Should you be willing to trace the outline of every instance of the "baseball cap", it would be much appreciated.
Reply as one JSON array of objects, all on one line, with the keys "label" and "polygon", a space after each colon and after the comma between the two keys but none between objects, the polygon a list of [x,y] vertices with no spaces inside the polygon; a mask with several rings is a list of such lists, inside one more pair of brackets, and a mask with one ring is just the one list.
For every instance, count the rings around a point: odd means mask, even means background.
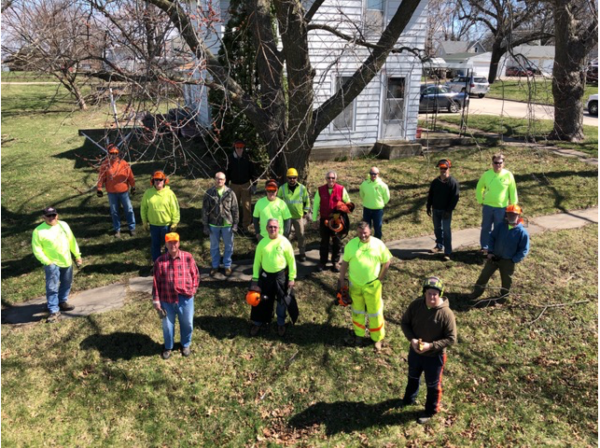
[{"label": "baseball cap", "polygon": [[172,233],[167,233],[165,236],[165,242],[167,242],[180,241],[180,237],[178,233],[174,232],[170,232]]},{"label": "baseball cap", "polygon": [[56,209],[52,207],[46,207],[42,212],[44,216],[56,215],[58,214]]}]

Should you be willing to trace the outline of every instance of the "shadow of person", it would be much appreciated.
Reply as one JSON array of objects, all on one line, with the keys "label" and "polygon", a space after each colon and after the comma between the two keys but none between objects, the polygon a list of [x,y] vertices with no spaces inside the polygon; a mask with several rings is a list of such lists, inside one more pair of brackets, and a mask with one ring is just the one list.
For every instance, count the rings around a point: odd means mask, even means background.
[{"label": "shadow of person", "polygon": [[332,403],[318,402],[292,417],[287,424],[297,429],[309,428],[315,425],[325,425],[325,431],[328,436],[343,432],[348,433],[360,431],[373,426],[381,427],[402,424],[415,421],[419,414],[418,410],[402,411],[399,407],[402,400],[398,398],[374,404],[368,404],[361,402],[340,401]]},{"label": "shadow of person", "polygon": [[117,332],[104,335],[97,334],[91,335],[81,342],[80,348],[86,350],[98,350],[103,358],[107,358],[114,361],[119,360],[130,360],[135,357],[150,356],[154,356],[160,353],[162,349],[162,345],[156,342],[146,335],[137,333],[123,332]]},{"label": "shadow of person", "polygon": [[[301,323],[294,325],[288,325],[286,336],[282,338],[277,335],[277,326],[274,318],[272,323],[261,330],[255,338],[259,339],[274,340],[278,340],[287,343],[302,346],[306,346],[319,344],[324,345],[342,345],[344,337],[348,335],[348,328],[333,326],[329,324]],[[194,318],[194,326],[208,333],[213,337],[220,340],[227,339],[233,339],[237,337],[249,338],[250,320],[238,317],[222,316],[200,316]]]}]

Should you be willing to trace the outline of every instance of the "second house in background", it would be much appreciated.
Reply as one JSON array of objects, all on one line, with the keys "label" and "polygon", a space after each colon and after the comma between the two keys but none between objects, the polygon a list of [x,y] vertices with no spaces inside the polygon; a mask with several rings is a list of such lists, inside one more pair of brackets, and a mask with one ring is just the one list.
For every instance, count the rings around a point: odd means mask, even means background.
[{"label": "second house in background", "polygon": [[234,233],[237,231],[239,219],[238,203],[233,190],[225,186],[226,177],[224,173],[218,172],[215,176],[215,185],[206,191],[204,196],[202,209],[203,225],[203,231],[205,235],[210,237],[211,270],[209,275],[214,276],[218,271],[221,259],[220,248],[220,240],[222,239],[224,244],[223,263],[226,277],[231,275],[232,256],[234,247]]}]

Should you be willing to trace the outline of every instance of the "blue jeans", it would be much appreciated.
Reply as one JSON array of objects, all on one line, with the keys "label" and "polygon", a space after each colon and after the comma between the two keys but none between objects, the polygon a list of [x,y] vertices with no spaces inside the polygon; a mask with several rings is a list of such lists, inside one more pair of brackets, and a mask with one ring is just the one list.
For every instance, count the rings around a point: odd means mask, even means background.
[{"label": "blue jeans", "polygon": [[65,268],[53,264],[45,267],[46,292],[47,302],[47,306],[50,313],[55,313],[59,311],[59,303],[67,302],[72,283],[73,275],[73,265]]},{"label": "blue jeans", "polygon": [[367,222],[372,229],[373,229],[373,233],[376,238],[381,239],[382,237],[383,210],[384,209],[370,209],[365,207],[363,210],[363,221]]},{"label": "blue jeans", "polygon": [[162,247],[165,243],[165,235],[170,231],[170,226],[158,226],[150,225],[151,243],[151,250],[153,263],[161,254]]},{"label": "blue jeans", "polygon": [[483,205],[482,212],[482,224],[480,238],[480,245],[482,249],[488,249],[489,241],[489,235],[492,230],[492,225],[495,229],[495,227],[504,221],[505,213],[505,208],[491,207],[492,206]]},{"label": "blue jeans", "polygon": [[449,256],[452,252],[452,247],[451,226],[452,214],[446,219],[442,218],[446,210],[439,210],[433,209],[432,216],[434,228],[436,247],[440,249],[444,248],[444,253]]},{"label": "blue jeans", "polygon": [[108,197],[111,217],[112,217],[113,225],[115,231],[120,231],[121,224],[120,215],[120,206],[122,203],[129,230],[135,229],[136,224],[134,210],[128,192],[122,193],[108,193]]},{"label": "blue jeans", "polygon": [[222,236],[224,244],[223,264],[225,268],[231,268],[233,249],[233,234],[232,227],[221,227],[209,226],[210,232],[210,251],[212,262],[212,268],[216,269],[219,268],[221,255],[220,254],[220,240]]},{"label": "blue jeans", "polygon": [[175,321],[177,317],[179,318],[180,332],[180,338],[182,347],[187,347],[191,345],[193,327],[194,305],[194,297],[187,297],[180,295],[178,297],[178,303],[171,303],[161,302],[161,308],[165,310],[168,315],[162,321],[165,350],[172,350],[174,345],[174,337]]},{"label": "blue jeans", "polygon": [[430,356],[420,355],[410,348],[408,358],[408,380],[403,401],[406,404],[414,404],[418,394],[421,374],[424,373],[427,389],[425,412],[431,414],[439,412],[442,393],[442,374],[446,359],[446,353]]}]

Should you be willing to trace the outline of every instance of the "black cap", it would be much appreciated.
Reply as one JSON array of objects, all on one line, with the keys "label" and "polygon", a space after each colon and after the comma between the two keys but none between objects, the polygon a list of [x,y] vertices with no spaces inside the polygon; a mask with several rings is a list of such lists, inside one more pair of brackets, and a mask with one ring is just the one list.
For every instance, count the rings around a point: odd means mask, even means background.
[{"label": "black cap", "polygon": [[44,209],[42,213],[43,213],[44,216],[55,215],[57,215],[58,214],[55,208],[51,207],[48,207]]}]

